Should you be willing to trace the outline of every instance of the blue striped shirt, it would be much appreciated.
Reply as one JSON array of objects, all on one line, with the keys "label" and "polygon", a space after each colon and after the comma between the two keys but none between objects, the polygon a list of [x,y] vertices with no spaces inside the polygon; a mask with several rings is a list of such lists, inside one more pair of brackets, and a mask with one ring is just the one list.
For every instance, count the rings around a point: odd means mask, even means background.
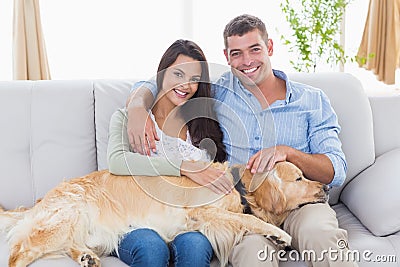
[{"label": "blue striped shirt", "polygon": [[[260,103],[256,97],[242,85],[240,81],[230,72],[223,74],[212,86],[214,97],[216,101],[215,107],[218,119],[224,134],[224,143],[227,149],[228,160],[231,164],[240,163],[247,163],[250,157],[263,148],[273,147],[277,145],[286,145],[306,153],[315,154],[325,154],[331,161],[334,168],[334,177],[329,186],[340,186],[344,182],[347,167],[344,154],[341,148],[341,143],[338,137],[340,129],[336,115],[327,97],[322,90],[288,80],[286,74],[280,71],[274,70],[274,76],[286,81],[286,98],[282,100],[277,100],[266,109],[262,109]],[[157,94],[157,88],[154,82],[140,82],[135,84],[132,89],[133,90],[143,85],[151,90],[154,96]]]}]

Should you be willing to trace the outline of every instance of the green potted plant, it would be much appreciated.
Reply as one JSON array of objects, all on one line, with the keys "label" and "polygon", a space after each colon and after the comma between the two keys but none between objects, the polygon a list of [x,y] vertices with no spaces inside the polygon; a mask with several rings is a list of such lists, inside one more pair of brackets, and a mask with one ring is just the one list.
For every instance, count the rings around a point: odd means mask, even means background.
[{"label": "green potted plant", "polygon": [[292,35],[288,36],[281,35],[281,39],[285,45],[289,45],[289,52],[295,54],[296,60],[290,60],[290,64],[299,72],[310,72],[312,69],[315,73],[317,63],[324,61],[329,64],[334,65],[340,63],[344,63],[350,58],[345,55],[344,50],[339,41],[341,23],[346,6],[353,0],[283,0],[280,6],[292,31]]}]

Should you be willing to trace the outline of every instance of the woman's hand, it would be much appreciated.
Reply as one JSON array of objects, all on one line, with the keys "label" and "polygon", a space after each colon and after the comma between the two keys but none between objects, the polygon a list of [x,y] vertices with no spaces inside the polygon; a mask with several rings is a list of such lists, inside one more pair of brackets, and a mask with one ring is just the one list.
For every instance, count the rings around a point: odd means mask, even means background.
[{"label": "woman's hand", "polygon": [[183,161],[181,167],[181,174],[186,176],[198,184],[206,187],[218,194],[230,194],[233,188],[233,184],[231,180],[225,175],[225,171],[215,168],[211,164],[204,162],[199,162]]},{"label": "woman's hand", "polygon": [[140,107],[134,108],[128,108],[128,118],[127,131],[129,142],[134,152],[139,153],[143,155],[150,155],[150,151],[156,152],[156,147],[155,140],[159,140],[159,138],[156,131],[154,122],[150,117],[148,112],[144,108]]}]

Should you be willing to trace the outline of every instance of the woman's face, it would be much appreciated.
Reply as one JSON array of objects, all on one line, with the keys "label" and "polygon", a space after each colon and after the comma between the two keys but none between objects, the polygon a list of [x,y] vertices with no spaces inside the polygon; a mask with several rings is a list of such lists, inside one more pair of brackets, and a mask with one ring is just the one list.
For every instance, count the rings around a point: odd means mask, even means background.
[{"label": "woman's face", "polygon": [[202,71],[200,62],[190,57],[181,54],[177,58],[175,62],[169,67],[165,71],[163,82],[163,92],[167,98],[172,103],[177,106],[184,104],[188,100],[195,94],[198,89],[198,83],[201,78],[201,73]]}]

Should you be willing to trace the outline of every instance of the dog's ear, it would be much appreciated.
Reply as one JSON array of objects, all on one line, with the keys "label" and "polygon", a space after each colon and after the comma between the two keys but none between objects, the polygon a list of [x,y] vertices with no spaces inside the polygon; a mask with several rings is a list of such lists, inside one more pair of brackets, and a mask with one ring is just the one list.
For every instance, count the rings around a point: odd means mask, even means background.
[{"label": "dog's ear", "polygon": [[271,171],[260,173],[258,173],[254,174],[251,180],[250,185],[248,189],[248,192],[252,193],[252,192],[256,191],[259,187],[270,174],[272,175],[275,171],[275,169],[274,169]]},{"label": "dog's ear", "polygon": [[240,181],[243,176],[245,171],[246,171],[246,166],[241,164],[235,164],[229,168],[229,170],[231,173],[234,179],[235,184],[239,181]]},{"label": "dog's ear", "polygon": [[287,200],[286,202],[286,197],[282,190],[275,184],[275,187],[273,192],[271,192],[272,194],[272,200],[274,211],[277,215],[280,215],[286,211],[286,206]]},{"label": "dog's ear", "polygon": [[263,209],[269,213],[275,215],[281,215],[286,209],[286,198],[284,194],[277,184],[268,180],[262,184],[262,185],[256,193],[258,201]]}]

